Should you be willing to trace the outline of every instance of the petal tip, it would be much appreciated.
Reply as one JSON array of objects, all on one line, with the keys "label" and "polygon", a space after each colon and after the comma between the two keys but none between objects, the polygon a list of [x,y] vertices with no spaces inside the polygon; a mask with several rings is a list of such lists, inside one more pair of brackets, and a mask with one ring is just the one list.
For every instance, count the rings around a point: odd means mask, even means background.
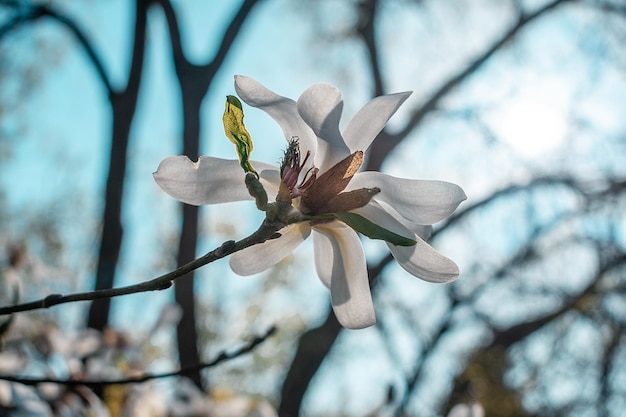
[{"label": "petal tip", "polygon": [[352,330],[359,330],[367,328],[372,326],[376,324],[376,319],[374,311],[368,312],[363,312],[363,314],[346,316],[345,314],[337,314],[337,310],[335,313],[337,318],[339,322],[344,328]]}]

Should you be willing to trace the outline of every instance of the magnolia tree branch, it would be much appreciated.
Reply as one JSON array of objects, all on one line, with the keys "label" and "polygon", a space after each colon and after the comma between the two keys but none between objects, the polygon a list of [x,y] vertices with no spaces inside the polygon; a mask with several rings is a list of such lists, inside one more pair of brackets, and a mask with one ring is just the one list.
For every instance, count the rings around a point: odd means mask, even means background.
[{"label": "magnolia tree branch", "polygon": [[102,299],[143,292],[162,290],[169,288],[176,279],[203,266],[246,248],[280,236],[277,232],[285,225],[279,222],[274,222],[266,219],[258,230],[242,240],[224,242],[221,246],[194,260],[170,272],[150,280],[129,286],[64,295],[58,294],[53,294],[41,299],[12,306],[0,307],[0,315],[5,315],[20,312],[48,308],[56,305],[79,301]]},{"label": "magnolia tree branch", "polygon": [[254,350],[259,345],[264,342],[272,335],[276,332],[276,327],[273,326],[263,334],[255,337],[245,345],[231,352],[223,351],[216,357],[209,362],[201,363],[175,371],[163,373],[146,373],[134,377],[114,379],[64,379],[42,378],[19,377],[0,374],[0,380],[19,383],[26,385],[35,385],[45,383],[49,383],[70,386],[79,386],[100,387],[110,385],[141,383],[156,379],[160,379],[178,376],[182,376],[215,366],[225,361],[239,357]]}]

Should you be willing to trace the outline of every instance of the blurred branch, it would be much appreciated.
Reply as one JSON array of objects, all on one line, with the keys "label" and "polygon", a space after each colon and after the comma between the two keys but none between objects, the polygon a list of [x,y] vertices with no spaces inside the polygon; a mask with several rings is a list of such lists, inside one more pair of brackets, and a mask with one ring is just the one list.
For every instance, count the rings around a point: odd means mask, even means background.
[{"label": "blurred branch", "polygon": [[433,231],[430,239],[434,239],[439,233],[443,232],[449,227],[463,220],[469,215],[479,210],[499,198],[509,196],[518,192],[544,186],[564,186],[569,188],[583,198],[587,204],[595,200],[616,195],[626,191],[626,180],[607,179],[601,184],[594,182],[585,182],[577,181],[573,178],[560,176],[543,176],[531,180],[525,184],[516,184],[505,187],[470,205],[465,205],[463,210],[456,212],[445,220],[442,225]]},{"label": "blurred branch", "polygon": [[281,401],[278,410],[279,417],[295,417],[299,415],[302,400],[309,386],[310,382],[323,361],[330,351],[338,335],[342,328],[331,309],[324,323],[318,327],[307,331],[299,338],[298,347],[282,386],[281,395]]},{"label": "blurred branch", "polygon": [[[494,348],[507,349],[547,324],[576,308],[580,302],[595,291],[599,282],[606,273],[626,263],[626,254],[622,253],[600,265],[598,272],[586,287],[582,289],[579,293],[565,301],[560,308],[537,319],[518,324],[501,330],[495,328],[490,322],[489,318],[475,311],[478,317],[482,318],[485,323],[491,327],[493,334],[492,342],[482,349],[490,349]],[[450,307],[443,317],[437,332],[423,348],[424,355],[408,379],[406,388],[395,415],[400,417],[405,412],[413,392],[422,376],[429,354],[437,351],[436,347],[443,339],[450,329],[455,312],[461,307],[471,305],[487,286],[483,285],[466,297],[462,298],[451,296]],[[554,227],[553,223],[558,223],[563,219],[557,218],[554,222],[544,227],[535,229],[527,244],[523,246],[513,258],[491,275],[495,277],[503,277],[510,269],[528,261],[530,253],[534,253],[533,243],[543,234],[544,230]],[[476,204],[484,205],[484,201]]]},{"label": "blurred branch", "polygon": [[380,96],[385,93],[385,89],[383,83],[376,41],[376,24],[375,24],[378,5],[378,0],[364,0],[359,5],[359,21],[357,31],[363,40],[368,51],[370,62],[370,69],[372,73],[372,78],[374,82],[374,92],[373,96]]},{"label": "blurred branch", "polygon": [[618,4],[607,1],[595,1],[592,7],[594,6],[605,12],[626,16],[626,5],[622,4]]},{"label": "blurred branch", "polygon": [[611,328],[611,335],[605,347],[604,358],[602,362],[602,368],[600,386],[600,394],[598,398],[597,408],[601,416],[609,417],[611,414],[610,400],[611,392],[611,370],[616,360],[618,360],[620,340],[626,329],[623,325],[613,325]]},{"label": "blurred branch", "polygon": [[[152,0],[161,6],[168,24],[173,57],[174,62],[178,78],[181,83],[193,81],[202,98],[206,93],[208,86],[223,63],[243,25],[254,6],[262,0],[244,0],[240,7],[228,26],[222,37],[219,48],[215,54],[207,63],[198,65],[192,63],[187,59],[183,50],[179,25],[176,16],[176,14],[169,0]],[[198,82],[202,83],[198,87]]]},{"label": "blurred branch", "polygon": [[207,66],[211,71],[209,72],[217,72],[217,70],[223,63],[230,49],[241,29],[246,19],[254,6],[262,0],[244,0],[236,14],[227,28],[221,40],[219,49],[211,61]]},{"label": "blurred branch", "polygon": [[426,114],[435,109],[440,100],[475,72],[493,56],[497,52],[510,42],[526,25],[559,6],[573,0],[553,0],[532,13],[520,15],[516,23],[479,56],[463,69],[455,75],[451,77],[433,93],[429,99],[414,113],[411,119],[404,128],[397,136],[403,138],[418,125]]},{"label": "blurred branch", "polygon": [[415,111],[405,127],[394,135],[383,130],[384,139],[375,140],[372,144],[367,167],[368,170],[379,170],[385,157],[409,134],[421,123],[425,116],[435,109],[441,100],[448,94],[473,74],[497,52],[508,44],[526,25],[563,4],[575,0],[553,0],[532,13],[520,14],[515,24],[480,55],[457,73],[449,78]]},{"label": "blurred branch", "polygon": [[[279,408],[279,415],[282,417],[297,416],[305,392],[311,380],[325,357],[329,352],[341,329],[331,309],[328,315],[326,321],[320,326],[304,333],[299,342],[298,349],[282,388],[282,401]],[[499,198],[521,191],[540,186],[551,185],[566,185],[584,196],[583,191],[578,184],[571,179],[562,178],[542,177],[523,185],[513,185],[499,191],[467,208],[451,218],[433,233],[431,239],[449,227],[467,216],[479,208],[484,206]],[[368,273],[372,289],[376,287],[377,281],[385,267],[393,260],[393,255],[389,254],[376,264],[368,266]],[[445,332],[450,324],[452,315],[451,311],[437,336],[433,340],[433,345]],[[409,386],[415,385],[420,376],[420,367],[419,367],[410,379]],[[462,302],[453,297],[451,309],[452,311]],[[408,393],[404,400],[408,402]]]},{"label": "blurred branch", "polygon": [[3,2],[2,5],[8,6],[18,10],[16,14],[4,24],[0,28],[0,39],[12,31],[27,23],[31,22],[44,17],[49,17],[65,26],[74,36],[87,55],[95,70],[97,75],[109,94],[112,94],[113,88],[104,68],[103,62],[99,55],[85,34],[73,20],[48,5],[42,4],[35,5],[22,2]]},{"label": "blurred branch", "polygon": [[108,385],[125,384],[141,383],[156,379],[160,379],[178,376],[182,376],[208,368],[213,367],[223,362],[237,358],[252,351],[276,332],[276,327],[273,326],[263,334],[254,337],[250,342],[239,348],[231,352],[223,351],[214,359],[209,362],[201,363],[172,372],[152,374],[154,373],[147,373],[134,377],[115,379],[67,379],[39,378],[19,377],[0,374],[0,380],[19,383],[26,385],[36,385],[44,383],[49,383],[70,386],[81,386],[100,387]]},{"label": "blurred branch", "polygon": [[[463,373],[457,376],[454,389],[447,408],[451,407],[456,401],[455,397],[463,396],[462,391],[473,391],[464,386],[467,382],[472,383],[471,379],[480,377],[476,375],[477,368],[486,374],[481,376],[494,385],[490,389],[483,387],[481,392],[486,393],[484,398],[470,398],[479,401],[485,406],[488,413],[490,409],[502,409],[501,399],[494,397],[493,390],[501,389],[508,392],[510,396],[518,397],[519,393],[510,392],[505,386],[504,373],[508,365],[506,357],[509,348],[556,320],[573,311],[586,315],[593,304],[590,298],[604,295],[599,289],[601,282],[605,275],[626,264],[626,253],[622,253],[614,257],[600,262],[598,270],[588,284],[575,295],[566,298],[559,308],[533,320],[529,320],[506,328],[497,328],[490,323],[490,318],[482,314],[478,314],[492,329],[492,341],[473,353]],[[604,399],[608,400],[608,377],[610,367],[608,355],[612,356],[616,354],[619,346],[620,331],[613,325],[613,333],[605,348],[605,358],[600,379],[601,388]],[[478,382],[484,385],[486,381]],[[599,403],[604,403],[600,397]]]},{"label": "blurred branch", "polygon": [[568,177],[558,177],[546,176],[533,179],[525,184],[513,184],[489,194],[488,196],[470,205],[465,205],[463,210],[456,212],[445,220],[443,224],[433,232],[431,238],[434,238],[437,234],[442,232],[449,227],[462,220],[469,215],[479,210],[485,206],[500,198],[505,197],[523,191],[543,186],[566,186],[581,196],[589,198],[582,185],[578,183],[573,179]]},{"label": "blurred branch", "polygon": [[[322,325],[307,331],[300,337],[296,353],[283,383],[281,393],[281,401],[277,412],[280,417],[294,417],[299,415],[302,401],[313,377],[330,351],[340,332],[344,329],[338,322],[332,309],[329,309],[326,319]],[[374,289],[381,273],[387,263],[381,262],[374,266],[368,266],[368,275],[371,287]],[[388,258],[393,259],[389,254]]]},{"label": "blurred branch", "polygon": [[67,295],[53,294],[39,300],[13,306],[0,307],[0,315],[5,315],[20,312],[47,308],[57,305],[72,302],[109,298],[136,293],[167,289],[177,279],[205,265],[248,247],[261,243],[276,237],[276,233],[281,227],[265,221],[258,230],[249,236],[239,241],[227,241],[217,248],[198,258],[170,272],[148,281],[130,286],[79,293]]}]

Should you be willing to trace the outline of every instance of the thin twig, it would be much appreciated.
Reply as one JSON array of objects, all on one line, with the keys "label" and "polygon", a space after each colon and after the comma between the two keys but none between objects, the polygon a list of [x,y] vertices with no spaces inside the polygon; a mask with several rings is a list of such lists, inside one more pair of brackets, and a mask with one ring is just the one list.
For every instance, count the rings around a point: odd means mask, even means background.
[{"label": "thin twig", "polygon": [[273,326],[263,334],[255,337],[247,344],[231,352],[223,351],[210,362],[202,363],[175,371],[163,373],[146,373],[139,376],[126,378],[104,380],[78,379],[33,378],[31,377],[20,377],[8,375],[0,375],[0,380],[19,383],[26,385],[36,385],[44,383],[56,384],[68,386],[83,386],[98,387],[110,385],[141,383],[156,379],[160,379],[184,375],[218,365],[222,362],[236,358],[250,352],[276,332],[276,327]]}]

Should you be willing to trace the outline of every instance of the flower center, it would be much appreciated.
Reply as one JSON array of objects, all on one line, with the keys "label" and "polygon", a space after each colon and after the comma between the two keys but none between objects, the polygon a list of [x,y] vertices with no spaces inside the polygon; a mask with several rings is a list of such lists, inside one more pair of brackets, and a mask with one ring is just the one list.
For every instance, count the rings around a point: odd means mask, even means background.
[{"label": "flower center", "polygon": [[364,188],[344,192],[349,183],[363,163],[363,151],[357,151],[349,155],[318,177],[319,169],[314,167],[309,168],[301,178],[301,174],[311,154],[308,150],[302,162],[297,136],[290,140],[281,164],[281,177],[282,185],[288,189],[288,197],[285,189],[282,197],[294,199],[300,196],[297,207],[303,213],[309,215],[317,215],[331,213],[345,212],[365,206],[373,196],[380,192],[380,188]]},{"label": "flower center", "polygon": [[303,161],[300,163],[301,157],[298,141],[298,137],[294,136],[290,141],[281,164],[281,180],[288,188],[292,199],[300,196],[302,192],[312,185],[315,181],[318,172],[318,168],[312,167],[307,170],[299,184],[300,175],[304,168],[312,152],[307,151]]}]

